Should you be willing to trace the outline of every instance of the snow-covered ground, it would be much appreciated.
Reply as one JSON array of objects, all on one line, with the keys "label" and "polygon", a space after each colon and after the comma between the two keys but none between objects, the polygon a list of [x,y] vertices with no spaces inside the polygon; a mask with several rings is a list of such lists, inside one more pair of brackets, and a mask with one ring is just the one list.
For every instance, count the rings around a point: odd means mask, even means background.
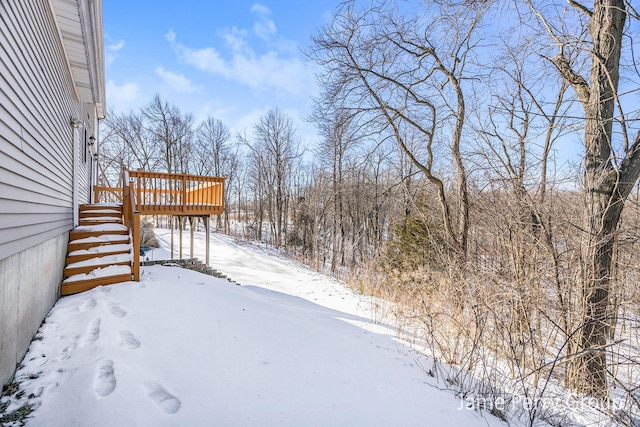
[{"label": "snow-covered ground", "polygon": [[[53,308],[29,350],[16,377],[21,389],[13,395],[5,414],[29,403],[33,409],[26,425],[41,426],[381,426],[496,426],[504,424],[489,414],[461,408],[462,401],[426,373],[432,363],[397,340],[393,329],[378,315],[375,301],[357,294],[336,281],[259,248],[235,243],[231,237],[212,235],[210,264],[242,285],[238,287],[225,280],[174,267],[159,266],[143,267],[141,281],[101,287],[87,292],[62,298]],[[168,231],[158,230],[163,247],[146,255],[151,259],[168,258]],[[204,236],[198,232],[193,254],[204,260]],[[183,255],[188,256],[188,236]]]}]

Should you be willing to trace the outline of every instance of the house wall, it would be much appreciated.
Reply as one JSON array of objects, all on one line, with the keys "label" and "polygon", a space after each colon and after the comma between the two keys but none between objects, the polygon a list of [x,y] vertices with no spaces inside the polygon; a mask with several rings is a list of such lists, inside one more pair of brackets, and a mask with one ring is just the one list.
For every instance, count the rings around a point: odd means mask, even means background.
[{"label": "house wall", "polygon": [[0,325],[0,381],[4,384],[11,379],[17,365],[21,361],[41,323],[58,297],[66,251],[68,240],[68,233],[63,233],[42,243],[1,260],[0,261]]},{"label": "house wall", "polygon": [[[74,226],[74,199],[79,203],[90,202],[91,154],[85,143],[96,127],[95,105],[80,102],[51,0],[0,0],[0,382],[5,383],[11,378],[17,362],[26,351],[31,338],[58,296],[69,232]],[[71,127],[71,118],[77,118],[83,123],[77,128]],[[74,198],[74,164],[78,181]]]}]

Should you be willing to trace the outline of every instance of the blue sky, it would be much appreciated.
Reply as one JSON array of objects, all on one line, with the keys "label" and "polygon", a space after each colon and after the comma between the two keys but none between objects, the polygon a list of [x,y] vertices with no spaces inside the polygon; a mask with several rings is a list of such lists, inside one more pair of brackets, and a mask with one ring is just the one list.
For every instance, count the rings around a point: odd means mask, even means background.
[{"label": "blue sky", "polygon": [[308,62],[301,50],[309,45],[311,37],[328,19],[339,1],[302,2],[289,0],[236,1],[138,1],[104,0],[103,12],[108,111],[135,111],[149,102],[156,93],[185,112],[191,112],[198,121],[210,116],[223,120],[234,132],[248,130],[269,108],[278,107],[291,116],[298,127],[302,142],[308,144],[317,141],[315,126],[302,120],[311,112],[311,95],[318,93],[314,76],[314,64]]}]

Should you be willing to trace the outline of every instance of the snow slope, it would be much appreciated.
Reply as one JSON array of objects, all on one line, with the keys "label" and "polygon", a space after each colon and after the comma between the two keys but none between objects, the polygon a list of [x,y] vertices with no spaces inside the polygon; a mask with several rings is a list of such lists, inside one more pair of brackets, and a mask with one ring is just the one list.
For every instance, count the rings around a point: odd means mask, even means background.
[{"label": "snow slope", "polygon": [[[26,425],[42,426],[472,426],[501,425],[497,418],[460,408],[461,402],[450,391],[444,391],[423,370],[430,362],[396,340],[390,327],[370,321],[367,313],[373,304],[335,281],[254,247],[235,244],[230,238],[216,235],[212,241],[213,265],[243,285],[239,287],[223,280],[175,267],[143,267],[142,281],[113,285],[62,298],[52,310],[32,344],[15,379],[21,383],[21,392],[13,396],[7,413],[28,402],[35,407]],[[202,248],[203,235],[197,236],[196,255]]]}]

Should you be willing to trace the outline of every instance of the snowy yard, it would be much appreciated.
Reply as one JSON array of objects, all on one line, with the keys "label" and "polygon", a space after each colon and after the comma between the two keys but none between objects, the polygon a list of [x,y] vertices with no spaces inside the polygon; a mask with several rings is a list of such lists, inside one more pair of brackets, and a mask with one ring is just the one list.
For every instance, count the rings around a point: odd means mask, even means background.
[{"label": "snowy yard", "polygon": [[[12,398],[7,413],[29,403],[34,408],[26,425],[41,426],[275,426],[497,426],[503,423],[487,414],[460,408],[461,401],[425,373],[432,362],[396,340],[393,329],[382,321],[370,321],[377,316],[374,302],[331,279],[256,247],[236,244],[229,236],[212,236],[212,265],[242,285],[236,286],[227,281],[175,267],[143,267],[141,283],[131,282],[103,287],[61,299],[52,310],[32,344],[16,377],[22,388]],[[157,259],[168,255],[168,231],[157,230],[164,246],[148,256]],[[204,259],[204,236],[198,232],[194,256]]]}]

